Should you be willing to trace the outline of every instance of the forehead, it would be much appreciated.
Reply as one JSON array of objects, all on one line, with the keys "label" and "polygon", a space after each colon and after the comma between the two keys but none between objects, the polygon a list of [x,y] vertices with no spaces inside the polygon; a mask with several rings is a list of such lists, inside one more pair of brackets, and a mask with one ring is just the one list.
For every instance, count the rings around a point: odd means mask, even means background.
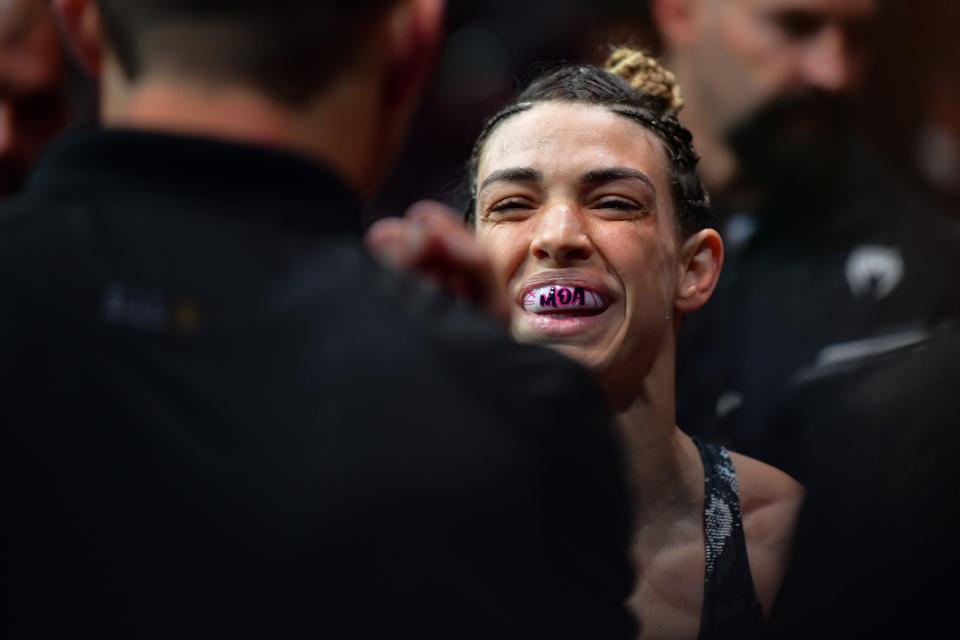
[{"label": "forehead", "polygon": [[665,180],[667,172],[667,155],[659,139],[639,123],[602,106],[559,102],[546,102],[537,105],[508,119],[495,130],[483,148],[478,169],[478,182],[491,172],[505,167],[528,167],[536,169],[548,176],[604,167],[630,167],[643,171],[653,179]]}]

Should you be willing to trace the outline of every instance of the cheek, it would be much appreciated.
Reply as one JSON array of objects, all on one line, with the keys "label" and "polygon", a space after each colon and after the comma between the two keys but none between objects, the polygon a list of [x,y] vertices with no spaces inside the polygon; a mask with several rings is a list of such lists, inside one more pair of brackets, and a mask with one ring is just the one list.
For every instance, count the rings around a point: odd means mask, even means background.
[{"label": "cheek", "polygon": [[659,233],[649,233],[641,228],[630,233],[618,232],[603,238],[602,247],[606,259],[613,268],[622,283],[634,309],[639,310],[649,306],[671,308],[674,300],[677,274],[678,257],[677,248],[669,238],[662,238]]}]

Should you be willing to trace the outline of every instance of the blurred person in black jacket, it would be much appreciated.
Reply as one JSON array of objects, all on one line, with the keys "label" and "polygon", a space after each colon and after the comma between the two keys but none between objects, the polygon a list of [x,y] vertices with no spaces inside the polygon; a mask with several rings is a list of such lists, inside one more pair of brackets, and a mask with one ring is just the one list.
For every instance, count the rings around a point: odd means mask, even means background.
[{"label": "blurred person in black jacket", "polygon": [[877,356],[855,368],[837,366],[796,390],[775,422],[784,431],[802,427],[792,440],[802,465],[816,470],[808,481],[808,499],[799,519],[792,571],[788,574],[769,629],[772,638],[942,637],[955,617],[955,589],[950,588],[960,568],[958,556],[950,550],[960,535],[960,485],[955,472],[960,453],[960,431],[957,427],[960,403],[956,380],[960,379],[960,334],[955,331],[934,337],[925,344]]},{"label": "blurred person in black jacket", "polygon": [[38,154],[47,142],[68,123],[68,100],[64,84],[68,67],[56,28],[53,11],[45,0],[6,0],[0,3],[0,197],[8,196],[20,188]]},{"label": "blurred person in black jacket", "polygon": [[953,274],[960,272],[960,238],[954,223],[910,188],[852,136],[852,102],[862,78],[867,35],[880,7],[875,0],[652,0],[651,9],[670,62],[684,88],[687,105],[681,119],[694,133],[704,176],[723,221],[722,233],[729,255],[713,301],[685,327],[678,363],[679,417],[696,433],[774,464],[804,482],[806,473],[792,457],[792,447],[770,422],[783,398],[823,368],[858,360],[925,340],[940,324],[957,316],[960,302]]},{"label": "blurred person in black jacket", "polygon": [[368,0],[361,2],[59,0],[59,9],[80,55],[101,72],[104,128],[62,138],[38,166],[23,193],[0,208],[0,423],[3,429],[2,627],[5,637],[206,637],[627,638],[635,632],[623,605],[633,583],[626,556],[628,526],[619,453],[600,394],[577,365],[547,350],[513,344],[499,325],[372,261],[360,246],[360,201],[371,195],[397,146],[442,36],[442,0]]}]

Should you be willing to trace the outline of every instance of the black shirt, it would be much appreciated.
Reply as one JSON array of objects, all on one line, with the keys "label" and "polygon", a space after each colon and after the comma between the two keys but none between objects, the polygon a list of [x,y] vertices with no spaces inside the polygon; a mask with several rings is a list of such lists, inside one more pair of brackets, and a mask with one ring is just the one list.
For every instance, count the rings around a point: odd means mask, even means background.
[{"label": "black shirt", "polygon": [[483,637],[631,637],[634,629],[622,604],[633,586],[626,555],[628,528],[619,459],[599,394],[579,367],[544,349],[515,345],[501,330],[469,310],[373,263],[361,249],[358,203],[330,173],[305,159],[273,150],[202,139],[125,131],[90,131],[63,141],[42,161],[24,194],[0,208],[0,424],[3,430],[3,624],[6,637]]}]

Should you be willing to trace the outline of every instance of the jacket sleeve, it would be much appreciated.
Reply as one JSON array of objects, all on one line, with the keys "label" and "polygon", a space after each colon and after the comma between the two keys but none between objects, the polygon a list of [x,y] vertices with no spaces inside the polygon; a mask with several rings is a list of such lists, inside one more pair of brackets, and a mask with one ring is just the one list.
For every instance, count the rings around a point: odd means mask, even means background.
[{"label": "jacket sleeve", "polygon": [[553,369],[559,369],[555,387],[540,401],[553,407],[549,425],[552,447],[545,461],[545,503],[549,509],[546,520],[551,536],[551,551],[555,556],[557,591],[566,601],[559,617],[563,626],[557,630],[558,637],[633,638],[638,635],[634,620],[625,604],[633,588],[634,578],[628,556],[630,525],[624,463],[618,435],[604,399],[583,370],[574,364],[558,364]]}]

